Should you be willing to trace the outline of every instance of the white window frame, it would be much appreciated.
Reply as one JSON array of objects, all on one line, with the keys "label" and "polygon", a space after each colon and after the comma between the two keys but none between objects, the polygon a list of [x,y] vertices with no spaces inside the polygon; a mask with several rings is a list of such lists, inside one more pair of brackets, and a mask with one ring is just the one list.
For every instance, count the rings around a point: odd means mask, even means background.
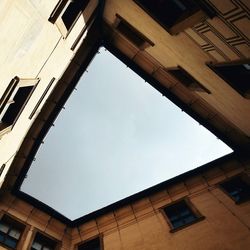
[{"label": "white window frame", "polygon": [[[32,79],[26,78],[22,78],[22,79],[16,76],[12,79],[7,88],[5,92],[0,100],[0,137],[4,134],[12,130],[13,127],[21,113],[30,97],[36,86],[40,80],[39,78]],[[10,105],[10,104],[14,103],[14,98],[18,90],[23,87],[27,87],[29,86],[33,86],[33,88],[28,96],[24,102],[21,109],[15,118],[14,122],[11,124],[3,124],[2,119],[6,113]]]}]

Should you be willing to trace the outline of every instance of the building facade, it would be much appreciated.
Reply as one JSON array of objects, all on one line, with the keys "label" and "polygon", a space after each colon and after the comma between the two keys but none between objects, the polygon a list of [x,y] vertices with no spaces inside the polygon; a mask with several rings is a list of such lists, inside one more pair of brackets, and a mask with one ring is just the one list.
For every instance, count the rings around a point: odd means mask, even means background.
[{"label": "building facade", "polygon": [[[173,0],[157,1],[137,0],[72,0],[1,0],[0,5],[0,46],[1,50],[0,99],[0,199],[0,249],[184,249],[247,249],[250,244],[249,233],[250,214],[249,195],[250,106],[250,85],[249,10],[250,2],[246,0],[203,0],[195,1]],[[126,64],[146,81],[225,142],[234,150],[233,154],[131,197],[75,221],[71,221],[44,204],[21,192],[20,187],[40,145],[79,79],[100,47],[104,47]]]}]

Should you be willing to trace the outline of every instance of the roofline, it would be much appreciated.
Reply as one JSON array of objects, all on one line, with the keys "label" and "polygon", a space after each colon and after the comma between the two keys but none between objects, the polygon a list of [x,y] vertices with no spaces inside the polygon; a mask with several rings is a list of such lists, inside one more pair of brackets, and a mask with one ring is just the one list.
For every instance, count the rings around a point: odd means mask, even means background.
[{"label": "roofline", "polygon": [[[16,181],[12,189],[12,193],[21,199],[31,204],[37,208],[47,213],[62,222],[71,227],[77,226],[85,222],[95,218],[119,207],[135,201],[160,190],[165,187],[183,180],[189,177],[203,172],[214,166],[231,159],[238,158],[238,156],[242,151],[240,147],[236,145],[220,131],[212,126],[208,122],[193,111],[188,105],[181,102],[177,97],[150,75],[143,70],[134,62],[126,56],[111,44],[104,40],[102,40],[93,45],[89,54],[84,62],[80,67],[69,86],[54,109],[45,123],[32,147],[32,148]],[[74,220],[71,220],[51,207],[20,190],[21,186],[32,163],[33,159],[37,152],[43,140],[71,93],[74,89],[80,78],[101,46],[103,46],[107,49],[151,85],[165,96],[193,118],[209,130],[228,145],[235,150],[235,152],[220,158],[194,169],[189,171],[149,188],[125,198],[112,204]],[[100,0],[102,14],[105,3],[105,1]]]},{"label": "roofline", "polygon": [[[37,152],[43,140],[53,123],[59,113],[84,72],[96,54],[99,48],[103,46],[139,75],[143,78],[159,91],[190,115],[204,126],[214,133],[214,129],[210,128],[209,124],[202,120],[187,106],[182,104],[179,100],[158,82],[138,67],[135,63],[130,60],[115,48],[109,44],[108,44],[103,41],[99,41],[92,49],[84,63],[77,72],[68,88],[45,123],[36,140],[16,181],[12,190],[12,193],[21,199],[31,204],[69,226],[73,227],[97,217],[107,212],[134,201],[160,190],[161,188],[182,180],[191,175],[197,174],[209,168],[213,165],[235,157],[236,153],[232,153],[223,157],[180,175],[163,182],[112,204],[74,220],[71,220],[46,204],[20,190],[22,184]],[[218,131],[216,131],[216,136],[222,137],[222,134],[218,135]]]},{"label": "roofline", "polygon": [[221,140],[231,148],[235,151],[239,152],[246,151],[243,147],[238,145],[211,124],[204,118],[199,115],[194,111],[192,109],[189,105],[183,102],[168,89],[164,86],[157,80],[151,75],[149,74],[141,68],[133,61],[125,55],[118,49],[112,45],[112,44],[105,40],[103,40],[102,46],[104,47],[116,57],[120,60],[132,70],[145,80],[148,83],[182,110],[190,116],[200,124],[206,128],[218,138]]}]

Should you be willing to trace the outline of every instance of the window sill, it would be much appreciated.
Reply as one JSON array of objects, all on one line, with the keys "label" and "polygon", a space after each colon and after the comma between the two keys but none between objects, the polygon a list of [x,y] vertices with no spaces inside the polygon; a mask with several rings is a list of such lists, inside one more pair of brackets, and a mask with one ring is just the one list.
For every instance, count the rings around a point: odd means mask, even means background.
[{"label": "window sill", "polygon": [[12,125],[8,125],[2,124],[0,122],[0,140],[5,134],[9,133],[12,129]]}]

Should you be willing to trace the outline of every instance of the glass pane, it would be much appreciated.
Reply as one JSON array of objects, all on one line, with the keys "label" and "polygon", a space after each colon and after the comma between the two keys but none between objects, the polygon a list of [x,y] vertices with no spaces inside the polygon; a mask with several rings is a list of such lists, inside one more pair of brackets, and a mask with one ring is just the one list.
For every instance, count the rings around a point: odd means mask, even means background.
[{"label": "glass pane", "polygon": [[1,121],[7,124],[12,124],[15,120],[17,116],[21,110],[28,97],[30,93],[33,88],[33,86],[30,86],[26,87],[20,87],[14,97],[14,103],[10,104]]},{"label": "glass pane", "polygon": [[9,247],[14,248],[17,246],[17,242],[19,242],[17,240],[10,237],[6,237],[4,243],[5,245]]},{"label": "glass pane", "polygon": [[195,216],[193,215],[191,215],[187,217],[184,219],[185,224],[190,223],[196,220]]},{"label": "glass pane", "polygon": [[181,211],[181,216],[184,217],[192,213],[191,212],[189,209],[184,209],[186,210]]},{"label": "glass pane", "polygon": [[37,250],[41,250],[42,249],[42,245],[41,244],[37,242],[33,242],[32,247],[32,249]]},{"label": "glass pane", "polygon": [[173,228],[177,228],[184,225],[182,221],[180,220],[172,222],[172,224]]},{"label": "glass pane", "polygon": [[158,0],[153,0],[155,1],[149,0],[136,0],[136,2],[137,2],[153,16],[163,25],[168,28],[170,28],[176,23],[181,20],[187,15],[197,10],[199,8],[198,7],[195,3],[195,1],[185,0],[164,0],[166,1]]},{"label": "glass pane", "polygon": [[66,10],[62,16],[62,19],[67,29],[69,30],[76,19],[79,13],[85,8],[89,1],[90,0],[76,0],[71,2]]},{"label": "glass pane", "polygon": [[0,242],[3,242],[4,240],[5,234],[4,234],[0,232]]},{"label": "glass pane", "polygon": [[21,235],[20,231],[19,231],[15,229],[11,229],[10,233],[9,231],[9,236],[10,236],[18,240],[20,237],[20,233]]},{"label": "glass pane", "polygon": [[43,250],[54,250],[52,248],[45,246],[44,245]]},{"label": "glass pane", "polygon": [[168,216],[171,221],[177,220],[179,217],[180,216],[174,215],[170,216]]},{"label": "glass pane", "polygon": [[99,238],[95,238],[97,239],[94,239],[85,243],[79,247],[79,250],[100,250],[100,242]]},{"label": "glass pane", "polygon": [[0,223],[0,231],[6,233],[8,232],[9,228],[10,227],[6,224],[2,223]]}]

